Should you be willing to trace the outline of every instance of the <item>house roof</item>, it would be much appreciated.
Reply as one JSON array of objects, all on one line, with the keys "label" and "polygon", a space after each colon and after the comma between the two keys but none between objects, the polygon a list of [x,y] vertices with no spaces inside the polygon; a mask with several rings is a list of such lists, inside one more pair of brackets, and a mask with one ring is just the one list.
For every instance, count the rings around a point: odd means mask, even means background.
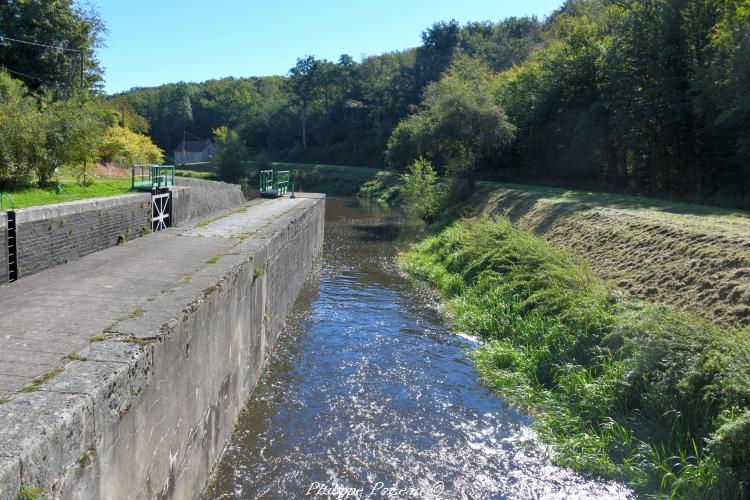
[{"label": "house roof", "polygon": [[[194,153],[197,152],[201,152],[208,147],[212,143],[208,140],[202,140],[198,141],[194,140],[188,140],[182,141],[175,147],[175,151],[182,151]],[[184,149],[183,146],[183,142],[184,142]]]}]

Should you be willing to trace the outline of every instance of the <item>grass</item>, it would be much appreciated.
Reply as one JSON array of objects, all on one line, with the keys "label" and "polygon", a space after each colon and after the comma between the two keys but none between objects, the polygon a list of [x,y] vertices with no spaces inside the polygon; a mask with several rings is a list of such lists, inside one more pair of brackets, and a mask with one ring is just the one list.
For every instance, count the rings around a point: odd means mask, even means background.
[{"label": "grass", "polygon": [[217,180],[216,175],[211,171],[186,170],[180,169],[175,169],[175,175],[182,177],[199,179],[208,180]]},{"label": "grass", "polygon": [[458,220],[437,235],[422,242],[401,257],[401,263],[412,275],[430,282],[445,294],[455,329],[479,335],[483,341],[472,357],[485,382],[502,396],[537,416],[534,425],[540,437],[554,446],[556,460],[565,466],[627,481],[636,491],[685,497],[746,498],[750,481],[750,330],[729,331],[685,313],[660,306],[633,301],[597,277],[584,262],[528,232],[516,229],[506,220],[480,217]]},{"label": "grass", "polygon": [[478,181],[477,186],[477,195],[482,196],[500,189],[519,191],[532,198],[549,202],[562,202],[588,204],[597,206],[630,210],[637,210],[641,213],[656,213],[661,216],[666,214],[683,215],[701,215],[705,216],[741,218],[747,220],[750,216],[750,212],[734,209],[641,196],[552,187],[488,181]]},{"label": "grass", "polygon": [[367,181],[360,186],[357,196],[376,200],[380,203],[387,205],[397,205],[400,192],[400,177],[394,173],[389,171],[378,171],[373,179]]},{"label": "grass", "polygon": [[18,495],[18,500],[39,500],[43,498],[43,491],[40,487],[32,486],[25,485],[21,486]]},{"label": "grass", "polygon": [[82,453],[78,460],[78,464],[82,467],[84,467],[92,463],[96,457],[96,450],[92,448],[89,448]]},{"label": "grass", "polygon": [[20,392],[33,392],[37,391],[40,387],[42,385],[59,374],[63,371],[63,367],[56,367],[45,373],[35,378],[32,383],[23,388]]},{"label": "grass", "polygon": [[74,201],[78,200],[126,194],[131,190],[131,179],[109,178],[97,179],[91,186],[83,187],[70,180],[61,181],[62,192],[58,195],[54,187],[44,188],[30,187],[9,192],[14,202],[15,208],[23,208]]},{"label": "grass", "polygon": [[229,254],[226,252],[220,252],[212,257],[206,261],[206,264],[214,264],[218,263],[221,258],[222,258]]}]

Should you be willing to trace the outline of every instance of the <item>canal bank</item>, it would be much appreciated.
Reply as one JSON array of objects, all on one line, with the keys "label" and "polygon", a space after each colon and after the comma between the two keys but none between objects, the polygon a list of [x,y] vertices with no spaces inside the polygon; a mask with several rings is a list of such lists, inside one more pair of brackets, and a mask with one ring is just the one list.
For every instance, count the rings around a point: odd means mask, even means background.
[{"label": "canal bank", "polygon": [[158,232],[0,287],[3,371],[0,375],[5,394],[0,409],[0,499],[15,499],[20,493],[58,498],[190,498],[200,494],[247,397],[252,391],[289,308],[323,241],[325,198],[316,194],[252,203],[202,222]]}]

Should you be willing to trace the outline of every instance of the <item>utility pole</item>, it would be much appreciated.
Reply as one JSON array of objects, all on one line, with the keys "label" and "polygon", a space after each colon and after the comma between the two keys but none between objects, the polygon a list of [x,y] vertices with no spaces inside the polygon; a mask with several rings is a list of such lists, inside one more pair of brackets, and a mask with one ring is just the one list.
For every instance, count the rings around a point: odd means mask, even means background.
[{"label": "utility pole", "polygon": [[182,143],[183,147],[183,155],[182,160],[183,160],[182,164],[184,165],[186,162],[186,154],[185,150],[186,146],[185,140],[186,142],[186,132],[184,128],[183,131],[183,139]]},{"label": "utility pole", "polygon": [[84,86],[84,57],[83,50],[79,50],[80,64],[80,89],[83,94]]}]

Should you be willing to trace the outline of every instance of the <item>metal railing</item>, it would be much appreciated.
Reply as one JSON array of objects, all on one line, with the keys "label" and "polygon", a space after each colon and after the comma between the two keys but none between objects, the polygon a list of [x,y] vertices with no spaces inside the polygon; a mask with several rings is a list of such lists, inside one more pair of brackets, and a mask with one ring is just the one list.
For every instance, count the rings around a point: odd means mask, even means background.
[{"label": "metal railing", "polygon": [[288,193],[290,189],[290,184],[292,187],[292,193],[294,193],[290,171],[281,171],[275,172],[272,170],[261,170],[259,173],[259,191],[261,196],[267,198],[276,198]]},{"label": "metal railing", "polygon": [[263,170],[259,172],[259,191],[262,193],[266,193],[272,191],[274,186],[273,181],[274,174],[273,170]]},{"label": "metal railing", "polygon": [[150,165],[152,187],[158,188],[174,186],[175,168],[173,165],[167,165],[163,166],[155,165]]},{"label": "metal railing", "polygon": [[276,173],[276,180],[275,185],[278,196],[280,196],[288,192],[289,188],[290,180],[290,171],[280,171]]},{"label": "metal railing", "polygon": [[137,164],[132,166],[132,177],[131,188],[134,190],[146,190],[148,191],[174,185],[175,167],[171,165]]}]

